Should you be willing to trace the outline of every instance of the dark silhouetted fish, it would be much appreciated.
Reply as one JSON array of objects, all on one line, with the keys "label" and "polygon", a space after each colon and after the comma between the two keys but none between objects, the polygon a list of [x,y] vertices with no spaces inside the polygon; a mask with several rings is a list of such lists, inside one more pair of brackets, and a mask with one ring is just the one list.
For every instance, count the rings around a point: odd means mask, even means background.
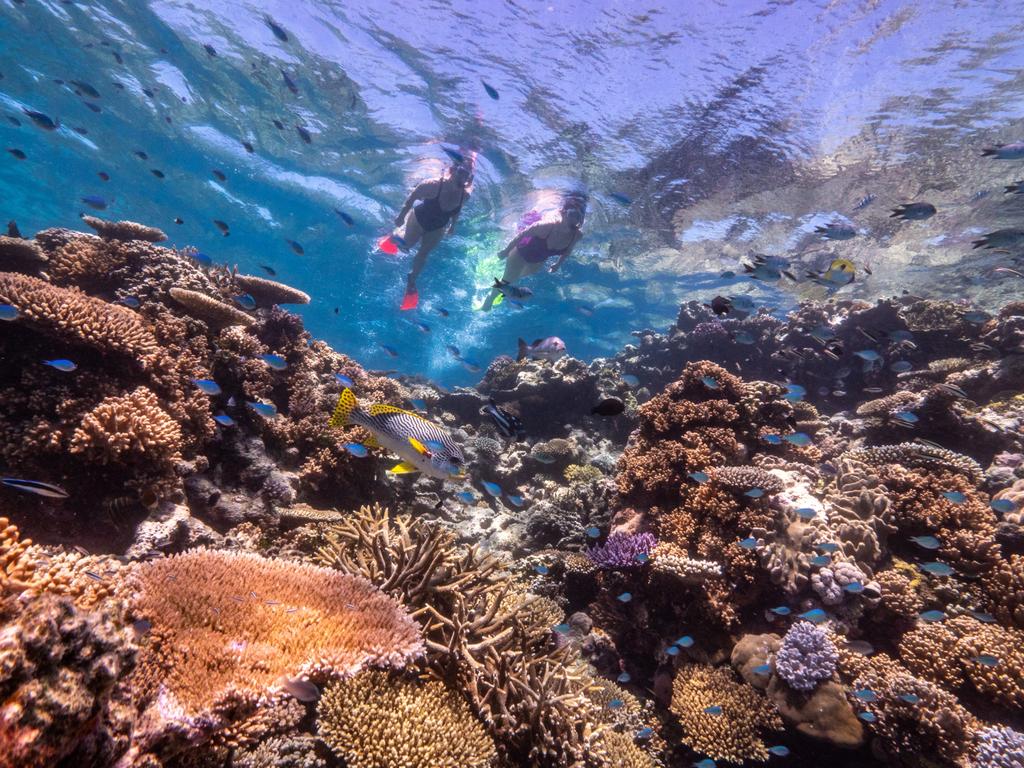
[{"label": "dark silhouetted fish", "polygon": [[224,182],[227,178],[225,174],[221,171],[217,169],[212,169],[212,175],[219,181]]},{"label": "dark silhouetted fish", "polygon": [[216,219],[212,221],[225,237],[230,234],[230,229],[228,224],[224,221]]},{"label": "dark silhouetted fish", "polygon": [[159,169],[151,169],[151,173],[156,177],[160,179],[165,178],[165,174]]},{"label": "dark silhouetted fish", "polygon": [[17,148],[8,148],[8,152],[14,157],[20,160],[24,160],[28,156],[26,156],[25,152]]},{"label": "dark silhouetted fish", "polygon": [[281,69],[281,73],[286,86],[292,93],[297,95],[299,92],[299,88],[287,73],[285,70]]},{"label": "dark silhouetted fish", "polygon": [[203,48],[210,57],[217,57],[217,52],[212,45],[204,44]]},{"label": "dark silhouetted fish", "polygon": [[44,113],[24,108],[23,109],[24,114],[30,118],[37,127],[50,131],[56,130],[60,125],[59,120],[52,119]]},{"label": "dark silhouetted fish", "polygon": [[591,409],[591,414],[608,417],[618,415],[624,412],[625,408],[625,404],[621,399],[612,397],[603,400]]},{"label": "dark silhouetted fish", "polygon": [[333,208],[334,212],[350,227],[354,226],[354,221],[352,217],[343,211],[337,208]]},{"label": "dark silhouetted fish", "polygon": [[485,81],[481,80],[483,86],[488,96],[494,100],[499,100],[500,96],[497,90]]},{"label": "dark silhouetted fish", "polygon": [[253,153],[254,149],[253,145],[247,141],[242,141],[241,143],[248,153]]},{"label": "dark silhouetted fish", "polygon": [[284,130],[284,126],[282,122],[280,120],[274,119],[273,118],[272,122],[276,128],[280,130]]},{"label": "dark silhouetted fish", "polygon": [[268,275],[272,276],[276,276],[276,271],[271,267],[267,265],[260,265],[261,269],[263,269]]},{"label": "dark silhouetted fish", "polygon": [[926,202],[913,202],[915,203],[901,204],[893,209],[890,218],[898,218],[904,220],[925,220],[934,215],[937,211],[934,205]]},{"label": "dark silhouetted fish", "polygon": [[301,139],[307,144],[311,144],[311,136],[309,132],[303,127],[299,125],[296,125],[296,130]]},{"label": "dark silhouetted fish", "polygon": [[284,30],[268,15],[264,16],[264,21],[270,29],[276,38],[282,42],[288,42],[288,36]]},{"label": "dark silhouetted fish", "polygon": [[79,80],[69,80],[70,84],[74,85],[77,89],[84,93],[91,98],[101,98],[101,94],[90,84]]},{"label": "dark silhouetted fish", "polygon": [[288,239],[286,237],[286,241],[294,252],[298,255],[304,255],[305,251],[301,244],[294,240]]}]

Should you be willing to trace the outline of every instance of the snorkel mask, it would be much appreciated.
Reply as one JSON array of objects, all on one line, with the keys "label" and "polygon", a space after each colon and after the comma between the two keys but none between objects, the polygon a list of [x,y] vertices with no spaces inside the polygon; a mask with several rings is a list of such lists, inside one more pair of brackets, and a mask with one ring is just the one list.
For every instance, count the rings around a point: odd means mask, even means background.
[{"label": "snorkel mask", "polygon": [[572,201],[563,206],[563,219],[570,227],[578,229],[582,224],[584,219],[584,214],[581,203]]},{"label": "snorkel mask", "polygon": [[464,186],[468,184],[473,179],[473,174],[468,164],[460,163],[453,166],[451,170],[451,176],[460,184]]}]

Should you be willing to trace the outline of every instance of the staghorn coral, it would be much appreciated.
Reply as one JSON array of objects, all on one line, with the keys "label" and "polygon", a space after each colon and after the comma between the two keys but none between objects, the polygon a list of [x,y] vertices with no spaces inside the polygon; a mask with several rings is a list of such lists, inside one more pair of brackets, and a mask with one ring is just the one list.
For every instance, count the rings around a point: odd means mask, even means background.
[{"label": "staghorn coral", "polygon": [[227,326],[254,326],[257,319],[230,305],[199,292],[182,288],[172,287],[169,291],[170,297],[183,307],[188,314],[212,326],[219,328]]},{"label": "staghorn coral", "polygon": [[89,763],[88,751],[102,748],[107,736],[109,699],[116,680],[133,668],[135,649],[129,632],[123,629],[116,603],[94,613],[81,610],[68,598],[45,593],[26,603],[0,596],[0,765],[4,768],[48,768],[64,760],[76,766]]},{"label": "staghorn coral", "polygon": [[650,563],[652,572],[666,574],[684,585],[695,585],[702,584],[709,579],[721,577],[723,570],[719,563],[712,561],[695,559],[690,557],[678,546],[669,542],[660,542],[651,551]]},{"label": "staghorn coral", "polygon": [[[772,705],[755,688],[737,682],[730,669],[696,665],[685,665],[679,669],[673,685],[670,709],[678,717],[683,730],[682,740],[690,748],[713,759],[737,763],[747,760],[766,761],[769,755],[762,737],[763,731],[782,730],[782,721]],[[715,715],[704,710],[710,707],[721,707],[721,712]]]},{"label": "staghorn coral", "polygon": [[0,302],[14,305],[20,312],[19,322],[23,322],[61,340],[81,343],[103,352],[126,354],[144,362],[157,352],[158,343],[137,314],[126,308],[101,301],[74,290],[56,287],[40,279],[13,273],[0,273]]},{"label": "staghorn coral", "polygon": [[709,473],[711,481],[738,493],[744,493],[753,489],[760,489],[769,495],[778,494],[784,487],[782,480],[775,475],[758,467],[742,466],[714,467]]},{"label": "staghorn coral", "polygon": [[163,231],[157,228],[129,221],[111,221],[88,215],[82,215],[81,220],[88,226],[97,232],[100,237],[106,239],[130,241],[137,240],[153,243],[164,241],[168,238]]},{"label": "staghorn coral", "polygon": [[588,548],[585,553],[592,563],[600,569],[624,569],[640,567],[657,543],[655,537],[649,533],[628,534],[618,533],[612,533],[604,543]]},{"label": "staghorn coral", "polygon": [[281,304],[308,304],[312,298],[304,292],[282,283],[255,276],[235,274],[232,279],[241,289],[249,293],[260,305]]},{"label": "staghorn coral", "polygon": [[805,691],[813,690],[821,681],[830,679],[835,671],[838,652],[835,646],[824,630],[809,622],[797,622],[787,632],[775,657],[775,669],[779,676],[794,690]]},{"label": "staghorn coral", "polygon": [[127,395],[106,398],[85,415],[73,435],[69,449],[71,453],[81,455],[95,463],[139,464],[158,472],[165,467],[169,470],[180,457],[179,450],[182,443],[181,427],[161,408],[157,396],[145,387],[138,387]]},{"label": "staghorn coral", "polygon": [[361,579],[322,568],[267,559],[251,554],[195,550],[135,566],[125,584],[133,616],[149,621],[154,629],[133,681],[134,693],[141,704],[150,704],[155,696],[173,702],[188,716],[209,711],[235,696],[244,700],[264,696],[281,675],[315,674],[329,677],[352,674],[368,664],[400,666],[423,651],[418,629],[393,601]]},{"label": "staghorn coral", "polygon": [[899,444],[857,449],[847,452],[844,457],[874,467],[882,467],[893,464],[899,464],[905,467],[938,470],[948,470],[965,475],[973,482],[977,482],[981,479],[983,472],[979,464],[969,457],[936,446],[919,443],[901,443]]},{"label": "staghorn coral", "polygon": [[401,765],[410,768],[489,768],[497,757],[494,743],[458,694],[436,681],[421,683],[392,677],[381,671],[366,671],[352,679],[335,682],[324,691],[318,707],[318,726],[321,737],[349,768],[383,768]]}]

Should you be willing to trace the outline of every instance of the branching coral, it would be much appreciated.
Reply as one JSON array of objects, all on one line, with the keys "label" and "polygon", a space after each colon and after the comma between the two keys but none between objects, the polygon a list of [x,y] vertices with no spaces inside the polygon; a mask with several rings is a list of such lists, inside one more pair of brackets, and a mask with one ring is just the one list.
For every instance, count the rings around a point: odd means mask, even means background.
[{"label": "branching coral", "polygon": [[40,279],[13,273],[0,273],[0,302],[14,305],[20,312],[19,322],[24,322],[62,340],[84,344],[103,352],[127,354],[144,361],[157,351],[158,343],[137,314],[126,308],[101,301],[74,290],[56,287]]},{"label": "branching coral", "polygon": [[322,568],[266,559],[255,555],[197,550],[136,566],[125,585],[133,615],[151,622],[153,631],[134,681],[135,694],[146,704],[156,695],[174,701],[187,715],[209,711],[231,697],[263,697],[279,677],[306,674],[329,676],[350,675],[368,664],[401,666],[422,651],[422,642],[414,622],[392,600],[361,579]]},{"label": "branching coral", "polygon": [[766,731],[782,729],[782,721],[772,705],[755,688],[737,682],[730,669],[695,665],[686,665],[679,669],[672,691],[671,710],[678,717],[683,730],[682,740],[692,749],[713,759],[739,763],[749,760],[767,760],[769,753],[761,735]]},{"label": "branching coral", "polygon": [[598,568],[607,569],[615,569],[636,568],[641,566],[657,543],[655,537],[649,533],[628,534],[614,533],[602,544],[596,545],[586,550],[586,555]]},{"label": "branching coral", "polygon": [[813,690],[820,682],[831,678],[835,670],[838,657],[838,651],[824,630],[808,622],[798,622],[791,627],[784,637],[780,648],[775,657],[775,668],[780,677],[793,689],[803,691]]},{"label": "branching coral", "polygon": [[70,452],[82,455],[98,464],[119,463],[140,463],[158,471],[163,467],[170,467],[178,459],[183,437],[179,426],[161,407],[155,394],[145,387],[139,387],[125,396],[105,398],[82,419],[71,440]]},{"label": "branching coral", "polygon": [[893,464],[899,464],[905,467],[935,470],[950,470],[964,475],[976,483],[983,475],[980,465],[971,458],[946,449],[922,443],[901,443],[901,444],[859,449],[848,452],[845,457],[875,467],[881,467]]},{"label": "branching coral", "polygon": [[709,473],[712,481],[735,492],[744,493],[759,489],[769,495],[779,493],[784,487],[782,480],[773,474],[758,467],[742,466],[729,466],[725,467],[715,467]]},{"label": "branching coral", "polygon": [[325,690],[319,704],[319,728],[321,737],[350,768],[378,768],[401,765],[410,768],[489,768],[497,757],[494,743],[460,696],[437,681],[422,683],[392,677],[381,671],[367,671],[351,679],[334,683]]},{"label": "branching coral", "polygon": [[992,726],[981,729],[977,735],[978,746],[974,764],[974,768],[1018,768],[1024,764],[1024,734],[1005,726]]},{"label": "branching coral", "polygon": [[1024,630],[1024,555],[1015,554],[999,563],[984,581],[985,593],[991,603],[994,615],[1004,623]]}]

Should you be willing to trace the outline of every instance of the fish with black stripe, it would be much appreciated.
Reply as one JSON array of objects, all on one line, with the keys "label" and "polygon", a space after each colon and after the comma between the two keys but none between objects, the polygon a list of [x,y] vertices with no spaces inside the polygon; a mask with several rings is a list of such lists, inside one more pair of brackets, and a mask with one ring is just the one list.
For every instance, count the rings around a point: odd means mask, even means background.
[{"label": "fish with black stripe", "polygon": [[382,447],[400,457],[403,461],[391,468],[391,472],[399,474],[420,471],[432,477],[443,479],[458,478],[465,473],[465,457],[462,450],[449,431],[414,413],[386,404],[375,403],[361,408],[352,390],[345,388],[329,421],[330,427],[340,427],[351,424],[361,426],[371,433],[372,439],[366,442],[367,447]]}]

